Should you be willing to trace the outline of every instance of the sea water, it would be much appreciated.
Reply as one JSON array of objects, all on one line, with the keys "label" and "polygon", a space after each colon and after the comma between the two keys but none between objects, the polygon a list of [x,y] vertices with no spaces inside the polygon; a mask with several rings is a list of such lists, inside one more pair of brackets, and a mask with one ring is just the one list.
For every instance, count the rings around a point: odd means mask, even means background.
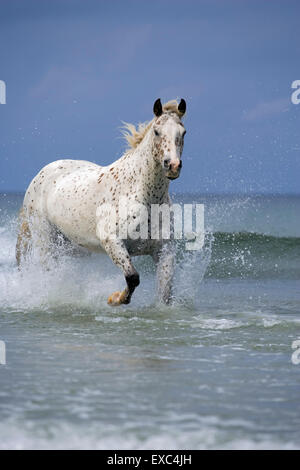
[{"label": "sea water", "polygon": [[17,216],[24,195],[8,193],[0,197],[0,339],[6,343],[6,364],[0,364],[0,448],[9,449],[232,449],[300,448],[300,365],[292,362],[292,343],[300,338],[300,196],[206,196],[194,194],[176,195],[175,202],[204,204],[206,240],[203,250],[195,255],[178,248],[173,306],[160,306],[155,301],[155,270],[151,260],[146,257],[134,259],[142,280],[129,306],[113,307],[107,305],[108,295],[124,286],[123,276],[104,254],[85,257],[60,256],[48,272],[36,265],[28,266],[22,273],[17,270],[15,259]]}]

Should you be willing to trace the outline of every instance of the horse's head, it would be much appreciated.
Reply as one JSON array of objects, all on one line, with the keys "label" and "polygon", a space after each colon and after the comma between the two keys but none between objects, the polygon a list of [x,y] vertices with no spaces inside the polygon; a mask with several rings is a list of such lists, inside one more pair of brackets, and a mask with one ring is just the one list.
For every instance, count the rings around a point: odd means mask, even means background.
[{"label": "horse's head", "polygon": [[176,102],[169,102],[163,107],[159,98],[154,103],[153,111],[156,117],[155,117],[152,128],[154,147],[154,156],[163,167],[165,174],[168,179],[173,180],[179,177],[180,172],[182,165],[181,156],[183,148],[184,142],[185,129],[181,121],[181,117],[185,114],[186,108],[186,102],[182,98],[178,106]]}]

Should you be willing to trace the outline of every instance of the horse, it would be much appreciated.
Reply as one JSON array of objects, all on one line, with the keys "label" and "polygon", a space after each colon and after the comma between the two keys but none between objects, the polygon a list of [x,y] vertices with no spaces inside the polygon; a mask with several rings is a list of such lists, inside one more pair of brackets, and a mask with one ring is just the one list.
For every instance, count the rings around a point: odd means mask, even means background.
[{"label": "horse", "polygon": [[[38,247],[40,260],[44,260],[52,253],[54,234],[60,234],[75,246],[83,248],[90,252],[105,252],[117,267],[122,270],[126,283],[124,290],[112,293],[108,298],[108,304],[114,306],[130,303],[133,292],[140,282],[139,274],[133,264],[131,256],[150,255],[156,263],[159,301],[168,304],[172,299],[172,282],[174,270],[174,244],[170,239],[142,237],[124,235],[123,225],[126,221],[137,233],[143,222],[143,211],[133,209],[142,204],[149,212],[153,204],[171,206],[169,191],[169,182],[179,177],[182,166],[181,159],[186,131],[181,119],[186,111],[186,102],[182,98],[179,104],[175,99],[162,105],[161,100],[157,98],[153,107],[154,116],[152,120],[136,126],[124,122],[123,134],[129,146],[120,158],[108,166],[102,166],[88,161],[65,159],[55,161],[45,166],[32,180],[25,194],[20,214],[20,225],[16,247],[16,256],[17,264],[20,269],[34,249]],[[117,218],[111,216],[114,210],[116,215],[124,208],[123,200],[127,200],[127,218]]]}]

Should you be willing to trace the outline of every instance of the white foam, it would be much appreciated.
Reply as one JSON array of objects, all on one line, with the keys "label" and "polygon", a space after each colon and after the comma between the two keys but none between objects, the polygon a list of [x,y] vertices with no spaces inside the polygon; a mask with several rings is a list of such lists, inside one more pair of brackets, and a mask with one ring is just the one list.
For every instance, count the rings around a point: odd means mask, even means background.
[{"label": "white foam", "polygon": [[[32,262],[21,272],[17,269],[15,255],[17,224],[15,219],[10,219],[0,230],[0,262],[1,266],[0,277],[0,305],[7,310],[28,311],[35,309],[48,310],[60,306],[66,306],[70,305],[79,308],[86,308],[93,311],[106,306],[107,298],[112,292],[124,288],[124,276],[106,255],[95,255],[80,258],[70,257],[60,249],[58,261],[51,260],[47,261],[51,270],[45,271],[38,263]],[[188,252],[184,253],[183,261],[177,268],[177,272],[174,291],[190,299],[194,298],[209,261],[210,247],[203,258],[198,254]],[[141,266],[141,282],[132,299],[132,306],[138,301],[139,308],[151,304],[155,294],[155,273],[148,271]],[[141,264],[137,257],[134,261],[137,265]]]},{"label": "white foam", "polygon": [[206,319],[200,318],[196,320],[198,321],[194,321],[190,324],[194,328],[198,328],[212,330],[229,330],[234,328],[238,328],[245,325],[244,324],[243,322],[224,318],[216,319],[210,318],[212,319]]},{"label": "white foam", "polygon": [[89,449],[104,450],[117,449],[121,450],[166,449],[184,450],[191,449],[299,449],[299,445],[292,441],[284,442],[274,438],[270,435],[265,437],[257,436],[257,439],[245,437],[236,437],[229,428],[227,431],[217,429],[214,418],[210,424],[202,425],[199,429],[191,430],[176,429],[176,426],[170,427],[146,434],[141,430],[137,433],[125,427],[121,430],[109,425],[96,424],[84,425],[73,425],[66,423],[37,428],[32,422],[20,423],[13,423],[11,419],[0,424],[0,449],[22,450],[27,449]]}]

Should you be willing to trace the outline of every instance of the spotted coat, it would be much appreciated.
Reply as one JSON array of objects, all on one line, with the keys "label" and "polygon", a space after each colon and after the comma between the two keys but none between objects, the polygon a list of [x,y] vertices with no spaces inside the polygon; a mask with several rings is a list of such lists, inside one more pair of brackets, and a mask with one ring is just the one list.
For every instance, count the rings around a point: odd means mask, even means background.
[{"label": "spotted coat", "polygon": [[[171,294],[171,283],[174,255],[169,241],[150,239],[150,223],[149,234],[146,240],[105,236],[101,237],[104,228],[106,233],[123,231],[117,215],[124,200],[127,205],[127,223],[137,231],[142,224],[141,215],[135,208],[137,203],[143,204],[151,215],[151,204],[170,204],[169,189],[170,180],[179,177],[181,166],[181,156],[185,131],[177,106],[163,107],[162,112],[157,114],[147,127],[138,144],[129,148],[121,158],[107,166],[100,166],[92,162],[66,159],[53,162],[44,167],[33,179],[26,192],[22,209],[22,222],[17,245],[17,260],[19,265],[29,251],[28,247],[37,239],[45,253],[50,246],[53,228],[59,230],[68,240],[90,251],[99,252],[105,251],[116,265],[121,268],[126,278],[127,286],[124,291],[112,294],[107,301],[111,304],[116,305],[129,302],[134,289],[139,283],[139,277],[130,256],[150,254],[157,262],[159,294],[162,301],[169,302]],[[118,218],[112,221],[108,206],[114,207]]]}]

